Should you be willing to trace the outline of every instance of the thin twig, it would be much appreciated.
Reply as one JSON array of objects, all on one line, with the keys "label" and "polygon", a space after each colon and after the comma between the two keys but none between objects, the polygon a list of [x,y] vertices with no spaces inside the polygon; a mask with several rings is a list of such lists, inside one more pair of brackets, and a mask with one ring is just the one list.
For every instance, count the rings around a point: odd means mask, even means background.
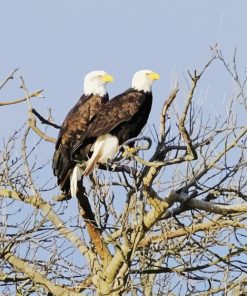
[{"label": "thin twig", "polygon": [[159,138],[160,143],[162,143],[165,139],[164,140],[166,128],[167,112],[170,106],[176,97],[177,94],[179,90],[178,85],[178,83],[174,89],[173,89],[168,98],[165,102],[162,109],[160,120]]},{"label": "thin twig", "polygon": [[8,75],[6,79],[2,82],[0,84],[0,90],[5,86],[8,81],[14,78],[14,74],[20,69],[18,68],[14,69],[11,73],[11,74]]},{"label": "thin twig", "polygon": [[30,98],[44,98],[39,95],[43,92],[43,89],[41,89],[36,91],[35,91],[29,94],[29,97],[26,96],[22,98],[14,99],[16,100],[4,101],[0,102],[0,106],[11,105],[20,103],[26,101]]},{"label": "thin twig", "polygon": [[62,127],[58,125],[53,123],[46,119],[42,116],[33,108],[32,109],[32,113],[40,120],[42,124],[46,124],[51,126],[57,129],[59,129]]}]

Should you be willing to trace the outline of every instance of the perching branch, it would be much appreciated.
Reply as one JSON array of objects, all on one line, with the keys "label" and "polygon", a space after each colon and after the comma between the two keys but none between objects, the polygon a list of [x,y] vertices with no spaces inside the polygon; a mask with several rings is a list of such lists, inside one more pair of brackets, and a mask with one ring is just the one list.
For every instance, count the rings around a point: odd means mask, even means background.
[{"label": "perching branch", "polygon": [[82,295],[81,293],[77,293],[70,289],[63,286],[56,285],[46,278],[42,276],[40,272],[36,271],[35,267],[32,266],[9,251],[1,250],[0,251],[1,256],[9,262],[15,269],[19,270],[25,274],[27,276],[35,283],[44,287],[49,291],[55,296],[77,296]]}]

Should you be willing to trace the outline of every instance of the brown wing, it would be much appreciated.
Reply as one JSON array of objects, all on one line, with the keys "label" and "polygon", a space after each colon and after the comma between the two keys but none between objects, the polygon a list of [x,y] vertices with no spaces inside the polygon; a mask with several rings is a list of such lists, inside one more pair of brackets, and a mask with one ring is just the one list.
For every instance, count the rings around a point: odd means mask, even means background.
[{"label": "brown wing", "polygon": [[[98,136],[108,133],[115,135],[119,138],[120,144],[129,138],[138,134],[145,124],[149,114],[152,102],[152,97],[151,93],[146,93],[138,91],[130,89],[123,93],[119,95],[111,100],[102,107],[95,117],[93,121],[89,126],[86,132],[80,139],[74,147],[73,153],[75,153],[79,150],[82,155],[88,153],[92,144]],[[141,112],[143,107],[146,107],[147,111],[147,116],[143,115],[142,121],[139,126],[138,119],[142,116]],[[149,106],[145,106],[145,101],[151,101],[148,102]],[[129,125],[133,123],[133,128]],[[84,153],[82,151],[84,148]]]},{"label": "brown wing", "polygon": [[75,163],[71,159],[71,152],[72,148],[81,136],[86,131],[91,120],[96,115],[102,104],[106,103],[108,100],[108,94],[103,97],[92,95],[88,96],[82,95],[82,96],[74,107],[70,111],[67,115],[62,125],[57,141],[54,154],[53,161],[53,170],[54,174],[58,179],[58,183],[62,190],[68,193],[69,189],[69,177],[71,169],[74,167]]}]

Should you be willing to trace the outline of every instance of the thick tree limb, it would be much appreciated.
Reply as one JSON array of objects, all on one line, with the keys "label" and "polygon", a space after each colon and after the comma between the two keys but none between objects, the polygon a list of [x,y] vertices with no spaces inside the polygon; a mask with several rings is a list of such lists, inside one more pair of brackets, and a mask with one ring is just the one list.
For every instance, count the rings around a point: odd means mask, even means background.
[{"label": "thick tree limb", "polygon": [[87,230],[93,243],[95,248],[101,259],[103,264],[103,269],[105,269],[112,258],[111,254],[108,248],[103,239],[101,230],[97,224],[94,213],[93,212],[87,196],[86,193],[84,186],[83,187],[82,182],[78,182],[78,188],[77,197],[81,210],[81,214],[83,218],[86,225]]},{"label": "thick tree limb", "polygon": [[41,285],[47,289],[49,291],[55,296],[80,296],[83,294],[72,291],[68,288],[66,288],[63,286],[56,285],[46,278],[42,276],[40,272],[36,271],[36,267],[33,267],[23,260],[19,258],[9,251],[4,251],[0,253],[2,254],[3,258],[9,262],[15,269],[19,270],[29,277],[35,284]]},{"label": "thick tree limb", "polygon": [[82,255],[84,255],[92,269],[99,269],[96,258],[95,254],[89,249],[88,249],[86,245],[82,243],[81,239],[64,225],[64,224],[53,210],[50,204],[43,200],[39,195],[33,196],[27,196],[21,195],[14,191],[11,191],[3,188],[0,192],[0,197],[6,197],[11,198],[15,200],[21,201],[31,205],[38,209],[40,209],[45,217],[50,220],[60,234],[66,238],[80,251]]},{"label": "thick tree limb", "polygon": [[201,223],[193,225],[188,227],[184,227],[176,230],[168,231],[161,235],[157,235],[149,236],[145,237],[139,244],[138,247],[147,247],[151,244],[154,244],[162,242],[183,236],[188,236],[197,232],[204,231],[212,231],[224,228],[227,226],[236,228],[240,228],[247,229],[247,225],[243,223],[239,223],[238,221],[230,220],[221,220],[221,216],[215,220],[205,223]]},{"label": "thick tree limb", "polygon": [[149,204],[154,208],[148,212],[148,213],[144,215],[144,220],[143,220],[145,227],[147,230],[151,228],[164,214],[169,207],[173,205],[173,204],[177,199],[177,195],[176,193],[172,191],[163,201],[152,188],[150,188],[146,190],[148,191],[144,191],[144,195],[146,195],[148,204]]},{"label": "thick tree limb", "polygon": [[[197,209],[206,211],[212,213],[224,215],[238,213],[247,213],[247,203],[236,205],[230,205],[218,204],[195,199],[188,199],[190,200],[186,200],[186,207],[192,209]],[[177,194],[177,201],[184,203],[184,197],[179,194]]]}]

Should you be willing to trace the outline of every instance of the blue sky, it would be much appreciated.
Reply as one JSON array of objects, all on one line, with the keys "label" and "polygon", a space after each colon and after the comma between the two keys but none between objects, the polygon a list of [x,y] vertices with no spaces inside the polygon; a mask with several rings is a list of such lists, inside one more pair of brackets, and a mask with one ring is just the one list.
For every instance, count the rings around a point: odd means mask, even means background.
[{"label": "blue sky", "polygon": [[[83,78],[88,71],[96,69],[103,69],[115,75],[115,83],[109,86],[109,94],[113,96],[129,87],[132,75],[137,69],[150,68],[160,73],[162,79],[154,86],[155,102],[153,110],[157,112],[170,89],[172,73],[176,71],[180,80],[183,80],[183,74],[189,69],[200,68],[207,60],[210,55],[209,46],[218,43],[228,59],[232,58],[234,47],[238,47],[239,65],[246,65],[246,35],[247,31],[246,20],[246,12],[247,6],[244,1],[203,1],[125,0],[96,0],[84,1],[46,0],[38,1],[25,0],[21,1],[1,1],[0,22],[1,51],[0,68],[0,80],[16,67],[20,67],[20,72],[24,77],[29,89],[44,88],[46,98],[41,102],[35,101],[34,106],[45,113],[46,107],[52,107],[54,117],[58,123],[62,121],[68,110],[75,102],[81,94]],[[22,94],[17,84],[13,82],[1,94],[2,98],[18,96]],[[7,107],[13,114],[17,113],[25,119],[25,106]]]}]

